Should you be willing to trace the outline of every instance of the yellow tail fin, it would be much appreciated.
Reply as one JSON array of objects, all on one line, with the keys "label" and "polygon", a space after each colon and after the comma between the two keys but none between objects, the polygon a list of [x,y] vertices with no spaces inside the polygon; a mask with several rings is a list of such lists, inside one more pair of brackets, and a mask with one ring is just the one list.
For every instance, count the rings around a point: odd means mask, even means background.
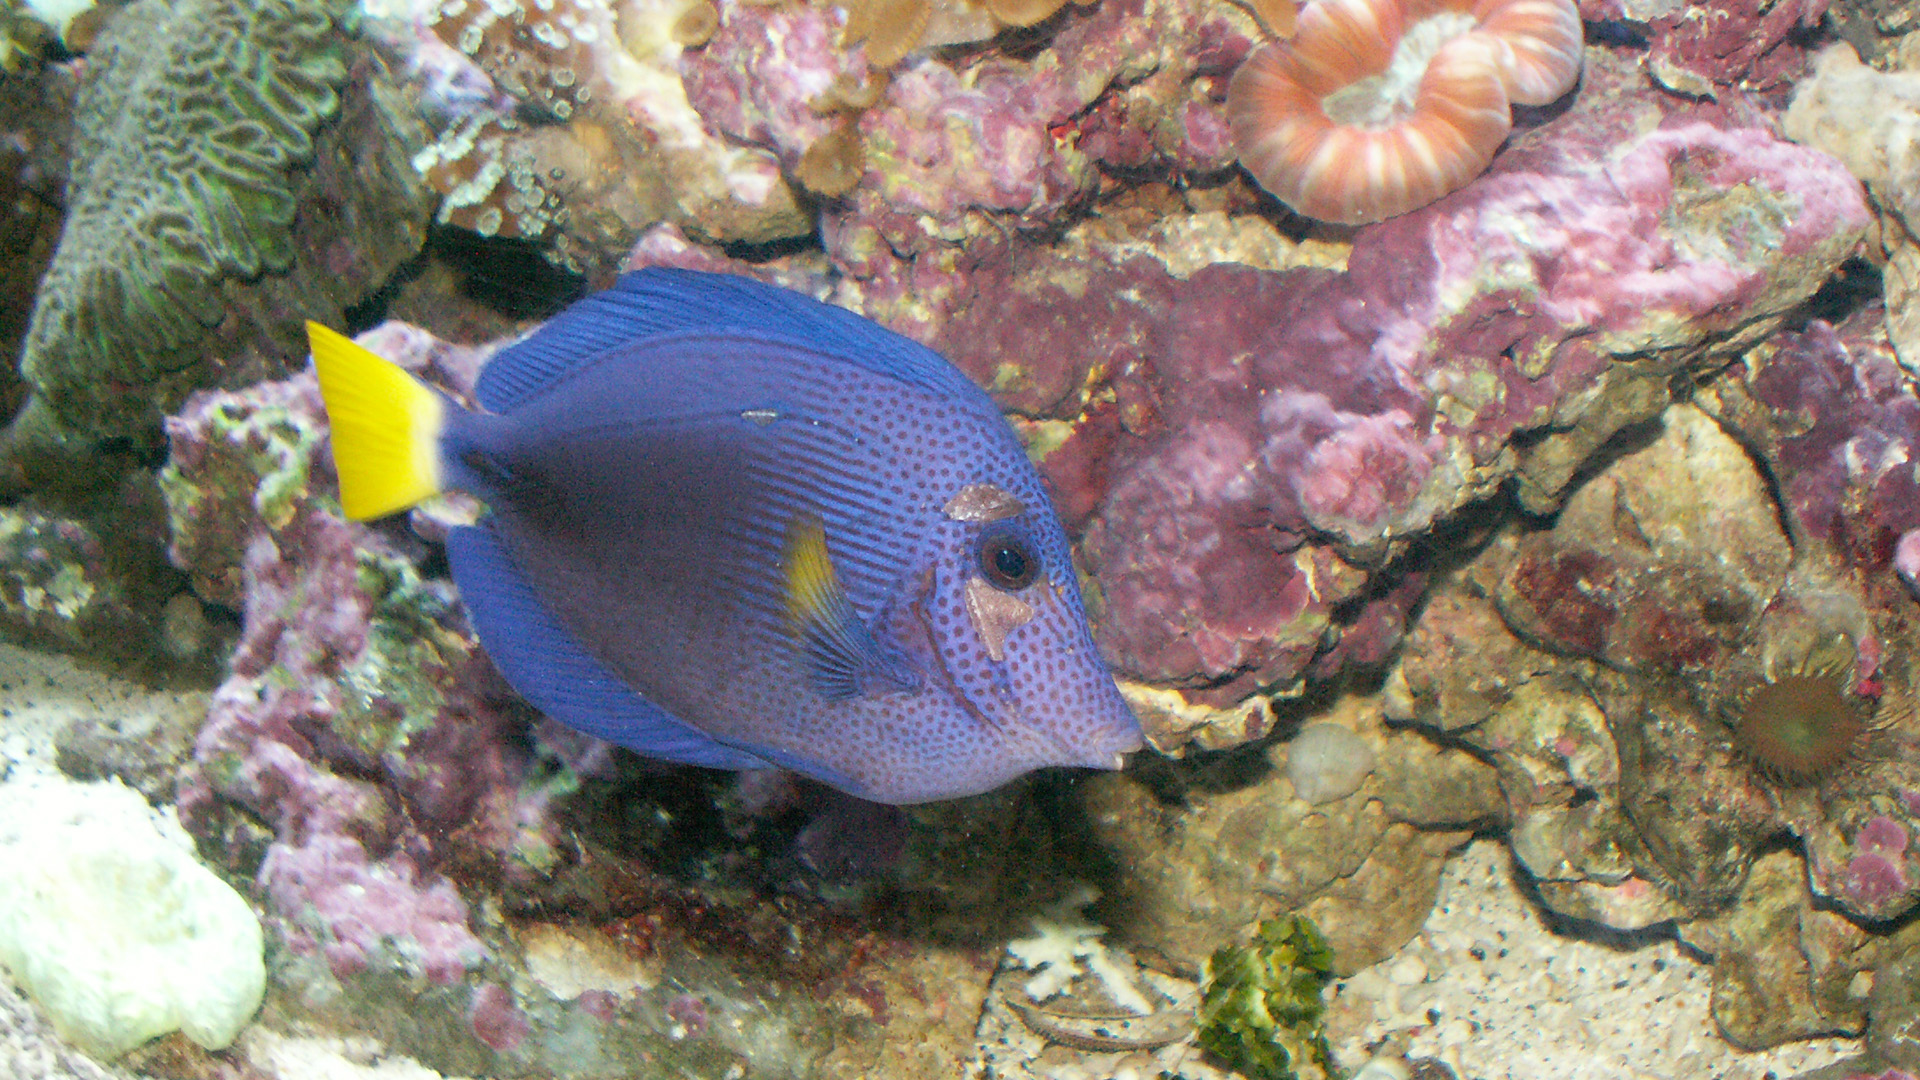
[{"label": "yellow tail fin", "polygon": [[306,328],[331,427],[333,454],[339,478],[342,509],[351,521],[375,518],[402,510],[441,491],[438,441],[444,422],[445,400],[400,368],[325,326],[309,321]]}]

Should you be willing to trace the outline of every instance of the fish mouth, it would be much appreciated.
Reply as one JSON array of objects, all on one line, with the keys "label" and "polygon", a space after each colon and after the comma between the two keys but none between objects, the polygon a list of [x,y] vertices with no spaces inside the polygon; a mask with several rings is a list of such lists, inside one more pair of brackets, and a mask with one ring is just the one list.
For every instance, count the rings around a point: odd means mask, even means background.
[{"label": "fish mouth", "polygon": [[1023,721],[1018,726],[1023,735],[1038,743],[1047,764],[1118,772],[1125,768],[1129,754],[1142,750],[1146,745],[1138,720],[1109,679],[1108,702],[1076,715],[1092,719],[1093,723],[1085,727],[1075,725],[1036,723],[1031,720],[1031,711],[1022,707]]},{"label": "fish mouth", "polygon": [[1099,729],[1095,747],[1091,751],[1083,749],[1080,753],[1082,760],[1078,763],[1086,767],[1112,771],[1124,770],[1128,755],[1143,750],[1147,744],[1138,719],[1115,688],[1111,691],[1113,699],[1104,722]]}]

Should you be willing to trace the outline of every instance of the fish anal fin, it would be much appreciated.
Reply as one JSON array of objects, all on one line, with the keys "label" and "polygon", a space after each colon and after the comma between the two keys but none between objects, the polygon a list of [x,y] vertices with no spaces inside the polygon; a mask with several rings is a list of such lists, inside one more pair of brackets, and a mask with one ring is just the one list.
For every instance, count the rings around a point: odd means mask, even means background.
[{"label": "fish anal fin", "polygon": [[917,691],[922,683],[918,673],[902,658],[883,647],[853,607],[835,575],[821,517],[810,512],[797,515],[789,525],[781,569],[789,625],[810,685],[829,701],[843,701],[865,694]]}]

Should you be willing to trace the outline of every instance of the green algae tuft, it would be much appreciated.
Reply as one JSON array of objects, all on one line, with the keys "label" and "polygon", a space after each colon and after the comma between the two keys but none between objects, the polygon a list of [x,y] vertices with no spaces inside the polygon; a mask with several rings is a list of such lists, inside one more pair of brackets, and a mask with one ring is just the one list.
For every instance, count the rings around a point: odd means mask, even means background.
[{"label": "green algae tuft", "polygon": [[1252,1080],[1325,1080],[1338,1075],[1324,1029],[1325,1005],[1320,991],[1331,976],[1333,952],[1310,919],[1294,914],[1260,923],[1250,947],[1228,946],[1217,950],[1205,965],[1203,995],[1197,1019],[1197,1040],[1203,1048]]}]

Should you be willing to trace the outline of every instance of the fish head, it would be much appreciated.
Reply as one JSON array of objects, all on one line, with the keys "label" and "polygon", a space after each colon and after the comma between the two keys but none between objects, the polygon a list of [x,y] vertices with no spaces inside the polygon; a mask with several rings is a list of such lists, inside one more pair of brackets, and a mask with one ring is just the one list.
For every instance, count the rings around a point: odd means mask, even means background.
[{"label": "fish head", "polygon": [[949,493],[939,510],[940,519],[931,536],[923,590],[915,605],[930,645],[929,689],[947,694],[970,719],[989,726],[1027,766],[1062,765],[1112,769],[1122,765],[1122,755],[1142,746],[1140,727],[1096,648],[1081,601],[1067,538],[1035,476],[1027,484],[973,481]]}]

